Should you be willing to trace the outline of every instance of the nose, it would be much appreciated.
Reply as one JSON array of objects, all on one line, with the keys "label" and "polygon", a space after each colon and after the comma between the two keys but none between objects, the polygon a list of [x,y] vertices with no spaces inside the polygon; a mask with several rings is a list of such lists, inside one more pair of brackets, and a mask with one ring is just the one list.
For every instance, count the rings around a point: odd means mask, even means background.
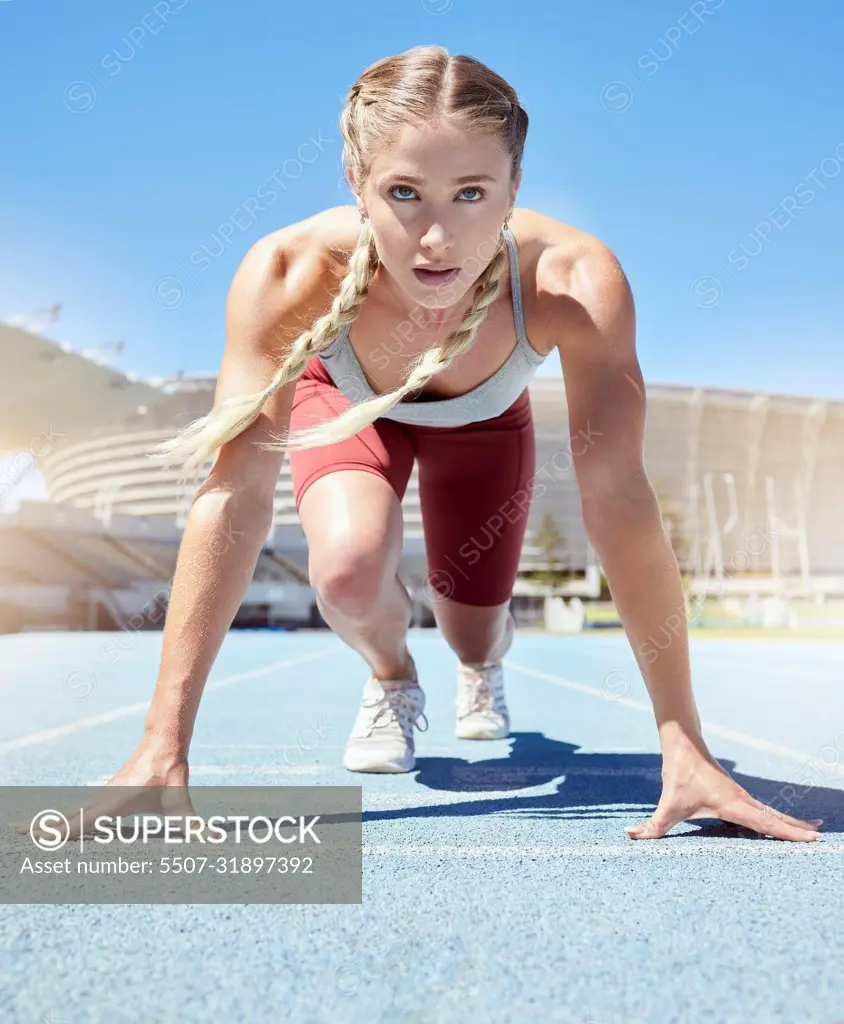
[{"label": "nose", "polygon": [[435,222],[430,224],[421,237],[421,245],[430,251],[439,254],[448,252],[452,247],[454,243],[454,239],[452,233],[445,225],[440,222]]}]

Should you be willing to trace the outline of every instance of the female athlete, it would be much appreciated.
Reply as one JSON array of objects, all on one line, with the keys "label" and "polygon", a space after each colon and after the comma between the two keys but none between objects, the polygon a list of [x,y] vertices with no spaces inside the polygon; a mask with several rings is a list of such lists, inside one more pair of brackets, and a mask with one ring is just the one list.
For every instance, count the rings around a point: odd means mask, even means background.
[{"label": "female athlete", "polygon": [[[720,766],[705,744],[692,690],[681,578],[643,462],[645,390],[634,341],[634,307],[628,282],[613,253],[598,239],[539,212],[515,207],[528,119],[512,86],[480,61],[423,45],[373,63],[352,87],[340,120],[345,173],[357,202],[319,213],[265,236],[250,249],[233,278],[227,306],[227,340],[213,409],[157,452],[188,473],[214,461],[192,504],[181,544],[165,626],[159,675],[139,746],[92,808],[102,814],[128,813],[128,803],[109,786],[166,786],[168,809],[190,813],[188,748],[204,683],[248,586],[272,520],[274,492],[285,452],[289,453],[296,503],[308,545],[310,579],[322,614],[334,633],[361,655],[370,670],[343,762],[353,772],[407,772],[414,766],[414,730],[424,722],[424,693],[406,642],[412,603],[397,573],[402,546],[401,498],[416,462],[435,621],[457,658],[456,736],[477,740],[501,738],[510,730],[501,663],[515,632],[509,605],[525,532],[536,466],[528,380],[552,351],[559,355],[566,393],[571,453],[587,536],[595,549],[653,704],[663,762],[661,799],[651,819],[627,830],[632,839],[657,839],[683,820],[718,817],[783,840],[814,841],[816,824],[783,814],[753,798]],[[644,655],[666,623],[680,623],[672,643],[654,658]]]}]

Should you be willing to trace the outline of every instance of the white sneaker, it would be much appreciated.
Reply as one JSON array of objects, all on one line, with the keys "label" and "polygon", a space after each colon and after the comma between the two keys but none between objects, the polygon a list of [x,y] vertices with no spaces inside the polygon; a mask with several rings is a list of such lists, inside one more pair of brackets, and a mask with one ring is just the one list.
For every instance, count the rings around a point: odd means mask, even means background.
[{"label": "white sneaker", "polygon": [[515,622],[510,615],[502,644],[503,649],[495,660],[473,667],[462,663],[458,664],[458,688],[456,704],[457,719],[455,732],[456,738],[485,740],[505,738],[509,733],[510,721],[504,691],[502,658],[511,647],[515,632]]},{"label": "white sneaker", "polygon": [[503,667],[500,661],[480,668],[475,668],[462,664],[458,665],[458,683],[456,737],[464,739],[498,739],[506,737],[509,733],[510,722],[504,694],[503,679]]},{"label": "white sneaker", "polygon": [[[360,709],[345,749],[343,764],[349,771],[387,773],[411,772],[415,763],[414,727],[426,732],[429,724],[424,714],[425,694],[416,682],[411,680],[401,680],[402,686],[382,686],[380,681],[370,676],[365,685]],[[419,718],[425,721],[424,730],[416,724]],[[394,683],[398,680],[384,681]]]}]

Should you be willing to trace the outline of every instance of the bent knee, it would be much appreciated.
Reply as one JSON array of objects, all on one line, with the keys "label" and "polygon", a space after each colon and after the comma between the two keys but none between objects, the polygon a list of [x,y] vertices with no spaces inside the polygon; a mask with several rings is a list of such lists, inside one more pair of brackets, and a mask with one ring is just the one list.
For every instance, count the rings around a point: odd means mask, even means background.
[{"label": "bent knee", "polygon": [[322,602],[349,615],[362,614],[372,607],[384,592],[389,579],[395,575],[396,567],[391,566],[384,551],[328,551],[321,552],[312,562],[310,569],[311,584]]}]

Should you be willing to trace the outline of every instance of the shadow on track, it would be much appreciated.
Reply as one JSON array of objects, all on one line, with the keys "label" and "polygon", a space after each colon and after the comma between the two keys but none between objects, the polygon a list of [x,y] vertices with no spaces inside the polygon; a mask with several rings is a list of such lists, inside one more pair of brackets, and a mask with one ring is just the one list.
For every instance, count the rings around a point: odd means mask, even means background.
[{"label": "shadow on track", "polygon": [[[590,820],[633,816],[644,819],[657,805],[661,791],[662,756],[654,754],[579,753],[577,745],[550,739],[539,732],[512,732],[506,741],[512,745],[509,755],[471,763],[455,757],[416,757],[416,783],[433,791],[464,793],[496,792],[497,796],[488,800],[476,799],[462,803],[364,811],[365,822],[431,817],[461,817],[492,814],[516,815],[520,818]],[[844,831],[844,791],[809,781],[819,777],[796,765],[793,774],[801,783],[752,776],[734,772],[734,761],[718,758],[720,765],[751,795],[780,812],[805,819],[823,817],[822,833]],[[715,819],[698,819],[687,823],[691,831],[669,833],[665,838],[688,836],[718,836],[738,838],[768,838],[745,827]],[[521,790],[547,784],[559,779],[556,793],[501,798],[500,791]],[[616,805],[636,805],[624,811]]]}]

